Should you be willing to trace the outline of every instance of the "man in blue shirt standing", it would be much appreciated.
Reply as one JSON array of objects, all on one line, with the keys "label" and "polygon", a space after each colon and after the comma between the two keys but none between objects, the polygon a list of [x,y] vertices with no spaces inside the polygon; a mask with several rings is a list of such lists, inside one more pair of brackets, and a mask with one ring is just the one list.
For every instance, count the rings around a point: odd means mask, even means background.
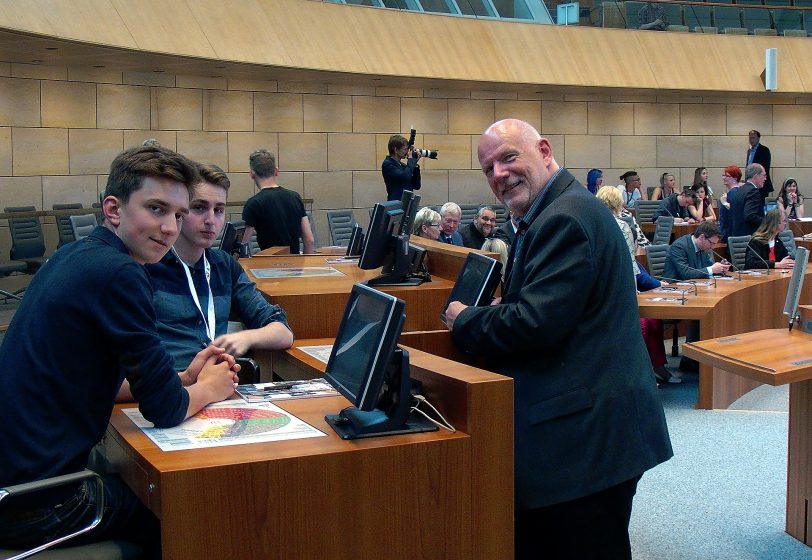
[{"label": "man in blue shirt standing", "polygon": [[[0,410],[0,444],[4,457],[0,464],[0,487],[82,471],[87,464],[91,449],[104,435],[118,391],[132,392],[144,417],[159,427],[175,426],[210,403],[232,396],[238,368],[222,348],[208,347],[200,352],[185,371],[177,373],[156,332],[151,286],[143,264],[157,262],[175,242],[183,217],[188,213],[189,189],[199,178],[190,160],[165,148],[155,146],[130,149],[119,155],[112,163],[102,205],[105,221],[86,238],[64,246],[47,261],[33,279],[0,347],[0,389],[4,402]],[[0,511],[0,547],[31,548],[87,525],[100,498],[93,483],[87,482],[18,498]],[[71,542],[92,542],[114,538],[138,542],[149,557],[158,557],[161,537],[157,521],[118,477],[104,475],[104,518],[94,530]]]},{"label": "man in blue shirt standing", "polygon": [[[287,324],[285,313],[279,306],[268,304],[233,257],[220,249],[210,249],[224,224],[227,192],[231,184],[224,171],[215,165],[197,165],[202,180],[195,187],[188,216],[184,219],[179,236],[173,247],[159,263],[146,265],[155,289],[154,297],[158,332],[174,361],[176,369],[184,369],[201,348],[213,343],[235,357],[243,356],[252,349],[276,350],[291,347],[293,336]],[[246,329],[228,333],[228,320],[233,310]]]}]

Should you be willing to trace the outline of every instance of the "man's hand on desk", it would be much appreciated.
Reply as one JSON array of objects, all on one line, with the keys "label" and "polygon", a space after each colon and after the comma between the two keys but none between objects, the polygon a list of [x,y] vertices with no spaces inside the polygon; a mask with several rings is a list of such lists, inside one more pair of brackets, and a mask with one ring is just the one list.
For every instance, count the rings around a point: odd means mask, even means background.
[{"label": "man's hand on desk", "polygon": [[185,371],[179,373],[183,386],[190,386],[197,382],[199,376],[210,362],[214,364],[224,363],[232,373],[236,382],[239,369],[234,357],[228,353],[224,348],[213,345],[210,345],[198,353]]}]

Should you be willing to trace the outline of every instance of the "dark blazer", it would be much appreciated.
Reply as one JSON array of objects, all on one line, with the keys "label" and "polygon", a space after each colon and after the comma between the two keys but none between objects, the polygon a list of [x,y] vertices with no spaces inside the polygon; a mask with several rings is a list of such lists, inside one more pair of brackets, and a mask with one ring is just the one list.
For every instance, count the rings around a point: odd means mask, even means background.
[{"label": "dark blazer", "polygon": [[658,208],[652,218],[652,222],[656,222],[659,217],[664,216],[670,216],[676,218],[681,218],[686,219],[690,216],[687,207],[681,207],[678,202],[678,193],[674,193],[660,201]]},{"label": "dark blazer", "polygon": [[539,213],[512,249],[516,256],[499,305],[467,308],[456,319],[451,337],[459,348],[491,359],[493,369],[514,379],[515,425],[516,508],[523,511],[587,496],[633,478],[671,457],[672,451],[650,361],[641,335],[635,288],[628,248],[616,221],[605,206],[577,182],[567,170],[563,170],[547,188]]},{"label": "dark blazer", "polygon": [[481,249],[486,238],[482,234],[474,225],[472,222],[458,230],[462,238],[463,246],[475,249]]},{"label": "dark blazer", "polygon": [[382,163],[381,169],[387,192],[387,200],[401,200],[403,191],[406,190],[419,190],[421,186],[420,166],[416,164],[415,158],[408,158],[405,164],[391,156],[387,156]]},{"label": "dark blazer", "polygon": [[709,253],[702,251],[698,253],[692,239],[692,234],[686,234],[675,241],[669,248],[664,266],[663,273],[664,278],[670,279],[683,280],[701,278],[707,278],[710,276],[705,269],[714,263]]},{"label": "dark blazer", "polygon": [[743,186],[731,191],[728,195],[728,200],[730,204],[728,236],[737,236],[752,235],[761,223],[764,217],[764,207],[763,200],[758,188],[752,182],[747,182]]},{"label": "dark blazer", "polygon": [[449,238],[446,234],[441,231],[438,240],[441,242],[452,244],[456,246],[463,246],[463,239],[458,229]]},{"label": "dark blazer", "polygon": [[[766,198],[768,194],[774,190],[770,177],[771,153],[768,147],[758,144],[756,150],[753,160],[753,162],[763,166],[766,172],[767,177],[764,185],[759,195],[763,198]],[[749,148],[747,153],[749,156]]]},{"label": "dark blazer", "polygon": [[503,241],[510,247],[514,241],[515,235],[515,231],[509,218],[505,223],[494,231],[494,237]]},{"label": "dark blazer", "polygon": [[769,245],[756,239],[751,239],[748,244],[746,252],[745,263],[745,269],[756,269],[775,268],[775,263],[779,262],[789,255],[789,254],[780,238],[776,237],[775,242],[775,260],[769,260]]}]

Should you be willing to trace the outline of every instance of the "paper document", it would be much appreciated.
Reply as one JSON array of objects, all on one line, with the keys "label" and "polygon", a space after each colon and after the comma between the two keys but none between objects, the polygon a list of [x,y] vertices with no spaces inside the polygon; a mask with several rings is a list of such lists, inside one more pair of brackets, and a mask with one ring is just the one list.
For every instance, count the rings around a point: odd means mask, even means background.
[{"label": "paper document", "polygon": [[138,409],[124,409],[123,412],[163,451],[197,449],[233,445],[279,441],[325,436],[325,434],[275,405],[267,402],[250,404],[240,400],[233,399],[209,405],[176,427],[160,429],[155,427],[143,417]]},{"label": "paper document", "polygon": [[323,377],[309,380],[285,381],[240,385],[236,389],[237,394],[248,403],[259,402],[267,402],[277,400],[308,398],[340,395]]},{"label": "paper document", "polygon": [[286,268],[249,269],[250,271],[257,279],[273,279],[290,278],[313,277],[344,276],[345,275],[334,267],[290,267]]},{"label": "paper document", "polygon": [[302,346],[297,348],[302,351],[320,361],[326,364],[328,363],[330,355],[332,351],[332,345],[315,345],[311,346]]}]

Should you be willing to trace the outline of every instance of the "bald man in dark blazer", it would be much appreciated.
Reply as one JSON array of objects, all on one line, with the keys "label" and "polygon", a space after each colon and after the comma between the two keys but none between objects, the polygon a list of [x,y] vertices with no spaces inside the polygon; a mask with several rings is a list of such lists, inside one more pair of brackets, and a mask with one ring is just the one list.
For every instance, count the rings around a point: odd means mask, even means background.
[{"label": "bald man in dark blazer", "polygon": [[511,119],[493,124],[480,138],[479,159],[490,186],[499,200],[521,218],[512,249],[503,296],[499,305],[472,308],[453,301],[445,312],[454,343],[464,351],[491,359],[495,370],[514,379],[515,410],[516,558],[631,558],[628,531],[633,496],[641,474],[673,455],[650,361],[640,331],[635,287],[628,248],[615,220],[607,208],[555,162],[549,142],[527,123]]}]

